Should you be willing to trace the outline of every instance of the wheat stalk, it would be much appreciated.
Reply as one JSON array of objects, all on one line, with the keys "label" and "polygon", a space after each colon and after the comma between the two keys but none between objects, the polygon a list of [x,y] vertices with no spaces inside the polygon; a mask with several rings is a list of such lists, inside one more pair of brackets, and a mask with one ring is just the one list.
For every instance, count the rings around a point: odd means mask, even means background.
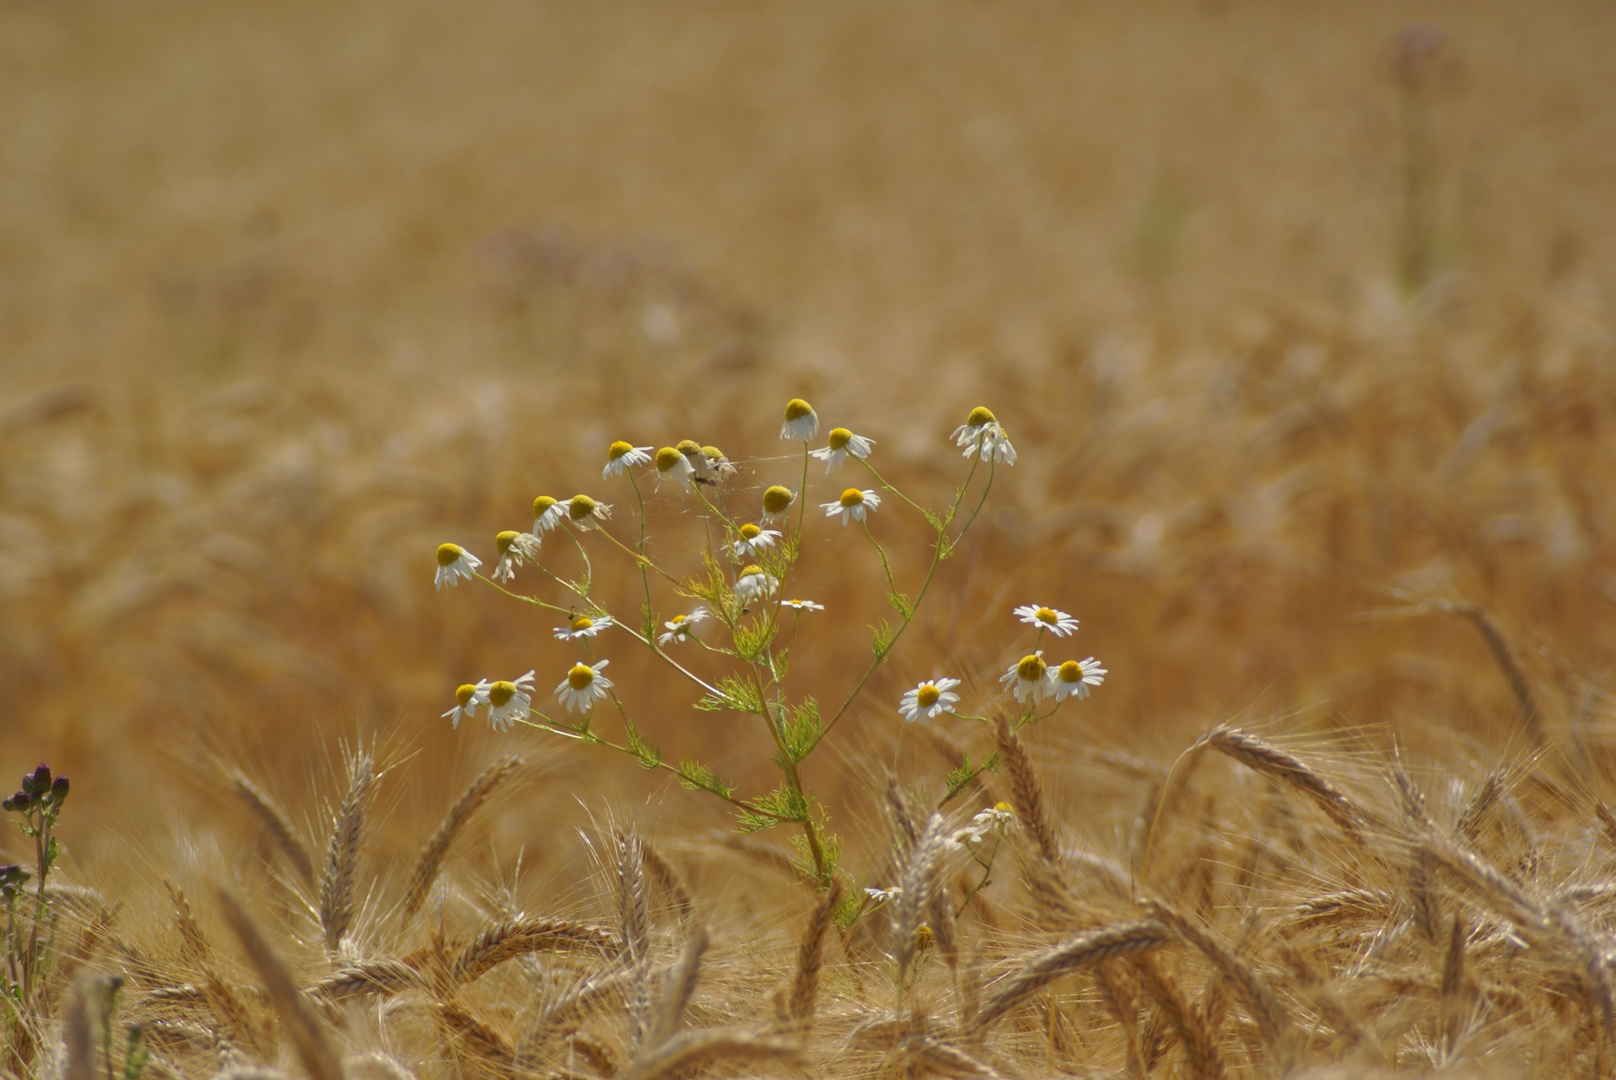
[{"label": "wheat stalk", "polygon": [[1058,865],[1060,853],[1054,827],[1046,812],[1041,788],[1019,737],[1010,729],[1008,719],[1002,715],[997,718],[995,732],[1000,759],[1010,775],[1015,809],[1022,824],[1033,838],[1044,861],[1051,865]]},{"label": "wheat stalk", "polygon": [[1170,939],[1170,933],[1161,923],[1151,920],[1120,924],[1081,934],[1042,954],[1007,978],[967,1024],[967,1031],[977,1036],[1010,1011],[1062,976],[1114,957],[1153,950],[1160,947]]},{"label": "wheat stalk", "polygon": [[712,1030],[685,1033],[670,1039],[648,1055],[631,1064],[615,1080],[656,1080],[690,1073],[709,1063],[773,1063],[797,1064],[801,1051],[790,1043],[762,1038],[743,1031]]},{"label": "wheat stalk", "polygon": [[441,870],[443,861],[452,843],[475,812],[503,782],[521,766],[522,760],[512,754],[489,765],[475,778],[451,807],[444,819],[417,856],[401,905],[401,915],[406,920],[415,914],[424,900]]},{"label": "wheat stalk", "polygon": [[658,1047],[673,1037],[683,1019],[700,977],[703,956],[709,943],[706,927],[698,924],[686,943],[686,947],[665,988],[663,999],[648,1029],[646,1046]]},{"label": "wheat stalk", "polygon": [[418,969],[400,961],[387,959],[375,959],[340,969],[306,988],[308,995],[334,1003],[372,996],[389,997],[404,991],[424,987],[427,981]]},{"label": "wheat stalk", "polygon": [[361,748],[349,762],[347,791],[333,822],[324,870],[320,884],[320,917],[327,953],[336,954],[343,936],[347,933],[353,917],[353,901],[366,804],[370,787],[374,779],[374,762],[371,753]]},{"label": "wheat stalk", "polygon": [[514,958],[540,951],[567,951],[579,949],[594,949],[612,956],[620,953],[624,947],[621,939],[604,928],[564,919],[540,919],[517,923],[500,924],[485,930],[464,947],[449,969],[449,977],[453,983],[463,985],[474,981],[496,966]]},{"label": "wheat stalk", "polygon": [[1152,956],[1142,955],[1131,958],[1133,965],[1145,990],[1154,998],[1177,1035],[1183,1048],[1186,1073],[1194,1080],[1219,1080],[1224,1074],[1223,1064],[1212,1033],[1200,1011],[1185,998],[1176,978],[1161,969]]},{"label": "wheat stalk", "polygon": [[812,1022],[817,1002],[823,960],[824,940],[835,919],[835,914],[844,891],[840,880],[833,880],[830,888],[820,896],[807,921],[797,953],[796,972],[789,1001],[788,1015],[806,1031]]},{"label": "wheat stalk", "polygon": [[316,884],[313,864],[307,851],[299,840],[286,817],[272,799],[257,785],[241,772],[233,770],[230,774],[233,788],[258,818],[305,886],[311,888]]}]

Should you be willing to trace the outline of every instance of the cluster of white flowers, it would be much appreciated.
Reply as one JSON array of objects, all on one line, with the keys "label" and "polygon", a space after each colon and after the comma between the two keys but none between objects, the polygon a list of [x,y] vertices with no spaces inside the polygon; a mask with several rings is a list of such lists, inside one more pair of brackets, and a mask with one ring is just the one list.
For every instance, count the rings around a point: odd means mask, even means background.
[{"label": "cluster of white flowers", "polygon": [[951,834],[947,842],[954,849],[967,850],[989,835],[1003,835],[1018,826],[1018,819],[1008,803],[1000,802],[977,813],[967,825]]}]

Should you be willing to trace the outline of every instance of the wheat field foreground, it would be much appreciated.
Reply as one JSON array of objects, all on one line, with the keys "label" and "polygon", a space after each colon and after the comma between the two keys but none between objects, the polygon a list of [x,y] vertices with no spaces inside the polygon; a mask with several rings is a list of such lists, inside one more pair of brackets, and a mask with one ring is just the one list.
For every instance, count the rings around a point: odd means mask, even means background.
[{"label": "wheat field foreground", "polygon": [[22,1080],[392,1080],[716,1077],[1604,1077],[1616,1073],[1616,310],[1616,20],[1602,3],[1303,6],[1259,2],[574,5],[523,0],[456,9],[415,0],[263,3],[0,4],[0,1076]]}]

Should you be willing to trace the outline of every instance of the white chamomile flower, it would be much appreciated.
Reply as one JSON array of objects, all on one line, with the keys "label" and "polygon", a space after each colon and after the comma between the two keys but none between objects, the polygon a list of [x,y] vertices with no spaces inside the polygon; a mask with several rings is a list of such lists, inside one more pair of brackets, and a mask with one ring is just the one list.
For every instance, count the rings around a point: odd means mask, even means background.
[{"label": "white chamomile flower", "polygon": [[780,439],[806,441],[813,438],[818,429],[818,417],[810,404],[803,399],[793,398],[787,404],[784,411],[784,420],[780,433]]},{"label": "white chamomile flower", "polygon": [[476,568],[481,565],[481,560],[454,543],[443,543],[437,549],[437,569],[435,579],[435,588],[440,589],[447,585],[451,587],[457,586],[461,578],[474,581]]},{"label": "white chamomile flower", "polygon": [[787,599],[779,601],[780,606],[784,607],[788,607],[800,612],[804,610],[815,611],[820,611],[824,610],[824,606],[812,601],[800,599]]},{"label": "white chamomile flower", "polygon": [[566,517],[574,526],[583,531],[596,529],[599,522],[611,518],[611,505],[598,502],[587,495],[580,494],[575,496],[566,503]]},{"label": "white chamomile flower", "polygon": [[504,583],[514,580],[516,567],[523,562],[534,563],[541,546],[541,538],[532,534],[506,530],[496,535],[496,545],[500,555],[491,576],[495,581]]},{"label": "white chamomile flower", "polygon": [[552,628],[556,640],[565,641],[593,637],[613,624],[613,619],[609,616],[603,616],[597,619],[584,615],[576,615],[571,620],[568,626]]},{"label": "white chamomile flower", "polygon": [[1014,609],[1013,613],[1024,623],[1046,630],[1059,637],[1064,637],[1078,630],[1079,626],[1077,619],[1065,612],[1043,606],[1025,605]]},{"label": "white chamomile flower", "polygon": [[999,461],[1012,466],[1016,460],[1016,453],[1004,430],[990,409],[980,406],[971,411],[965,424],[956,429],[953,436],[957,446],[966,447],[963,456],[968,458],[980,451],[982,462]]},{"label": "white chamomile flower", "polygon": [[608,453],[609,459],[602,473],[602,480],[625,473],[630,466],[647,464],[652,460],[649,453],[651,447],[634,447],[628,442],[619,440],[611,443]]},{"label": "white chamomile flower", "polygon": [[731,552],[738,561],[755,557],[764,549],[771,547],[781,535],[780,530],[764,529],[755,524],[747,523],[740,526],[737,537],[730,545]]},{"label": "white chamomile flower", "polygon": [[552,530],[559,526],[567,515],[567,505],[550,496],[538,496],[533,502],[534,522],[532,534],[537,536],[546,531]]},{"label": "white chamomile flower", "polygon": [[701,444],[691,439],[679,440],[674,448],[685,457],[691,467],[693,475],[693,483],[713,485],[716,481],[717,475],[713,465],[704,454]]},{"label": "white chamomile flower", "polygon": [[1017,816],[1009,804],[1001,801],[989,808],[982,810],[973,817],[972,824],[984,831],[994,831],[1002,834],[1016,828],[1018,824]]},{"label": "white chamomile flower", "polygon": [[720,479],[734,475],[738,472],[737,468],[723,453],[718,447],[708,445],[701,448],[703,456],[714,473]]},{"label": "white chamomile flower", "polygon": [[527,716],[531,702],[535,672],[531,670],[513,681],[500,681],[490,684],[486,690],[489,721],[496,731],[505,731],[517,720]]},{"label": "white chamomile flower", "polygon": [[764,525],[779,523],[784,520],[796,497],[794,492],[782,485],[772,485],[764,491],[762,499],[763,512],[761,520]]},{"label": "white chamomile flower", "polygon": [[658,488],[664,480],[675,483],[679,486],[688,489],[692,486],[696,473],[695,468],[688,457],[678,449],[671,447],[663,447],[657,451],[655,458]]},{"label": "white chamomile flower", "polygon": [[880,497],[875,491],[850,488],[845,490],[837,501],[821,504],[821,508],[825,510],[827,518],[841,515],[844,528],[851,520],[865,521],[868,511],[878,508],[881,501]]},{"label": "white chamomile flower", "polygon": [[811,456],[827,463],[826,474],[840,469],[849,455],[862,460],[869,456],[875,440],[854,434],[850,430],[838,427],[828,432],[828,446],[810,452]]},{"label": "white chamomile flower", "polygon": [[945,846],[957,850],[968,850],[970,846],[980,842],[988,830],[974,822],[956,831],[945,840]]},{"label": "white chamomile flower", "polygon": [[461,716],[473,717],[479,707],[486,707],[488,703],[488,692],[491,685],[487,680],[481,680],[476,684],[462,684],[456,691],[456,705],[441,716],[452,719],[452,727],[457,729]]},{"label": "white chamomile flower", "polygon": [[560,704],[569,711],[575,710],[581,713],[589,711],[597,700],[605,698],[613,683],[600,672],[610,661],[603,659],[591,666],[581,663],[575,664],[555,690]]},{"label": "white chamomile flower", "polygon": [[1023,658],[1009,668],[1000,680],[1005,687],[1011,690],[1017,701],[1026,701],[1030,698],[1035,703],[1043,701],[1052,691],[1048,669],[1040,650]]},{"label": "white chamomile flower", "polygon": [[737,596],[745,602],[766,597],[772,594],[779,585],[779,580],[756,565],[749,565],[742,569],[737,578],[735,589]]},{"label": "white chamomile flower", "polygon": [[678,614],[663,624],[666,632],[658,636],[657,645],[664,646],[684,641],[692,635],[695,624],[707,618],[708,613],[705,607],[698,607],[688,614]]},{"label": "white chamomile flower", "polygon": [[920,719],[932,719],[939,715],[952,712],[960,696],[951,692],[952,688],[960,684],[960,679],[938,678],[922,682],[912,689],[904,693],[900,701],[899,711],[905,721],[912,723]]},{"label": "white chamomile flower", "polygon": [[866,887],[864,891],[869,899],[877,905],[895,900],[902,895],[902,885],[895,885],[887,889]]},{"label": "white chamomile flower", "polygon": [[1084,699],[1089,695],[1089,688],[1101,686],[1107,672],[1095,658],[1091,657],[1080,661],[1070,660],[1063,663],[1054,671],[1051,682],[1053,695],[1057,703],[1069,697]]}]

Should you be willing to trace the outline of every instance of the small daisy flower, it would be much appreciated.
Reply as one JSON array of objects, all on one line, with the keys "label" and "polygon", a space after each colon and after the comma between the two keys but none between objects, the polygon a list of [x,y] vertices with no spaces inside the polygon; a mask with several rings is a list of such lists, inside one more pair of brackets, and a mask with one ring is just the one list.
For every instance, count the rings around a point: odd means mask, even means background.
[{"label": "small daisy flower", "polygon": [[1022,622],[1050,632],[1059,637],[1069,636],[1079,628],[1078,620],[1065,612],[1043,606],[1025,605],[1012,610]]},{"label": "small daisy flower", "polygon": [[723,453],[720,449],[714,446],[702,446],[702,454],[717,477],[721,479],[736,474],[739,470]]},{"label": "small daisy flower", "polygon": [[840,469],[849,455],[862,460],[869,456],[875,440],[854,434],[850,430],[838,427],[829,431],[827,447],[811,451],[810,456],[827,463],[826,474]]},{"label": "small daisy flower", "polygon": [[945,840],[946,846],[955,850],[968,850],[970,846],[980,842],[989,830],[985,827],[979,825],[973,819],[972,823],[956,831]]},{"label": "small daisy flower", "polygon": [[755,557],[764,549],[771,547],[781,535],[779,530],[764,529],[755,524],[747,523],[740,526],[737,538],[729,545],[735,559],[743,560]]},{"label": "small daisy flower", "polygon": [[749,565],[742,570],[737,579],[735,589],[737,596],[746,601],[763,598],[773,593],[779,584],[778,579],[766,573],[758,565]]},{"label": "small daisy flower", "polygon": [[659,489],[662,481],[667,480],[687,489],[691,487],[696,474],[696,470],[687,456],[676,448],[664,447],[657,451],[655,459],[657,474],[657,482]]},{"label": "small daisy flower", "polygon": [[1091,657],[1080,661],[1066,661],[1057,668],[1051,682],[1053,694],[1057,702],[1063,701],[1068,697],[1075,697],[1081,700],[1089,696],[1089,688],[1101,686],[1107,672],[1095,658]]},{"label": "small daisy flower", "polygon": [[818,417],[810,404],[803,399],[793,398],[787,404],[784,411],[784,418],[779,437],[784,440],[801,440],[806,441],[813,438],[818,429]]},{"label": "small daisy flower", "polygon": [[634,447],[628,442],[619,440],[611,443],[608,453],[609,459],[602,473],[602,480],[625,473],[630,466],[648,464],[651,460],[649,453],[651,447]]},{"label": "small daisy flower", "polygon": [[452,727],[457,729],[461,716],[473,717],[479,707],[486,707],[488,703],[488,692],[491,684],[486,680],[482,680],[475,684],[463,684],[455,691],[456,706],[441,715],[452,720]]},{"label": "small daisy flower", "polygon": [[555,689],[560,704],[569,711],[588,712],[596,701],[605,698],[613,683],[600,672],[610,661],[603,659],[591,666],[581,663],[575,664],[569,671],[566,677]]},{"label": "small daisy flower", "polygon": [[688,614],[678,614],[663,624],[667,631],[657,637],[658,645],[665,646],[687,640],[693,633],[695,624],[707,618],[709,612],[703,607],[698,607]]},{"label": "small daisy flower", "polygon": [[865,892],[870,901],[878,905],[895,900],[902,895],[902,885],[895,885],[886,889],[866,887]]},{"label": "small daisy flower", "polygon": [[901,697],[899,711],[905,721],[912,723],[920,719],[932,719],[939,715],[951,712],[960,699],[958,695],[950,692],[961,680],[951,678],[940,678],[922,682]]},{"label": "small daisy flower", "polygon": [[762,498],[763,513],[760,521],[765,525],[778,523],[784,520],[797,495],[789,489],[780,485],[773,485],[766,489]]},{"label": "small daisy flower", "polygon": [[1002,834],[1016,828],[1018,824],[1017,816],[1009,804],[1001,801],[990,808],[982,810],[973,817],[972,824],[984,831],[995,831]]},{"label": "small daisy flower", "polygon": [[796,599],[780,600],[780,606],[789,607],[800,612],[801,610],[820,611],[824,610],[824,606],[809,600]]},{"label": "small daisy flower", "polygon": [[486,692],[489,721],[496,731],[506,731],[518,718],[525,718],[529,710],[535,672],[531,670],[511,682],[501,681],[490,684]]},{"label": "small daisy flower", "polygon": [[1016,462],[1016,453],[992,411],[979,405],[971,411],[965,424],[956,429],[953,436],[957,446],[966,448],[963,456],[968,458],[979,451],[983,462],[996,460],[1012,465]]},{"label": "small daisy flower", "polygon": [[1042,702],[1052,691],[1047,665],[1040,650],[1023,658],[1016,664],[1012,665],[1000,680],[1005,687],[1011,690],[1018,701],[1026,701],[1030,697],[1034,703]]},{"label": "small daisy flower", "polygon": [[497,533],[495,545],[501,554],[491,575],[496,582],[508,582],[514,580],[516,567],[523,562],[534,563],[541,546],[540,537],[531,534],[508,530]]},{"label": "small daisy flower", "polygon": [[865,521],[868,511],[879,507],[881,500],[876,491],[850,488],[845,490],[837,501],[821,504],[821,508],[825,510],[827,517],[834,517],[840,514],[844,528],[851,520]]},{"label": "small daisy flower", "polygon": [[547,496],[540,496],[534,499],[533,508],[535,521],[532,530],[532,535],[539,536],[543,531],[555,530],[566,516],[567,507],[554,498]]},{"label": "small daisy flower", "polygon": [[474,579],[476,568],[481,565],[481,560],[454,543],[443,543],[437,550],[437,568],[434,587],[441,590],[446,584],[451,587],[457,586],[461,577],[469,581]]},{"label": "small daisy flower", "polygon": [[565,641],[593,637],[613,624],[613,619],[609,616],[603,616],[598,619],[583,615],[578,615],[572,618],[568,626],[552,628],[556,640]]},{"label": "small daisy flower", "polygon": [[566,503],[566,516],[576,528],[585,531],[592,530],[598,527],[599,522],[610,518],[612,506],[597,501],[586,495],[578,494]]}]

